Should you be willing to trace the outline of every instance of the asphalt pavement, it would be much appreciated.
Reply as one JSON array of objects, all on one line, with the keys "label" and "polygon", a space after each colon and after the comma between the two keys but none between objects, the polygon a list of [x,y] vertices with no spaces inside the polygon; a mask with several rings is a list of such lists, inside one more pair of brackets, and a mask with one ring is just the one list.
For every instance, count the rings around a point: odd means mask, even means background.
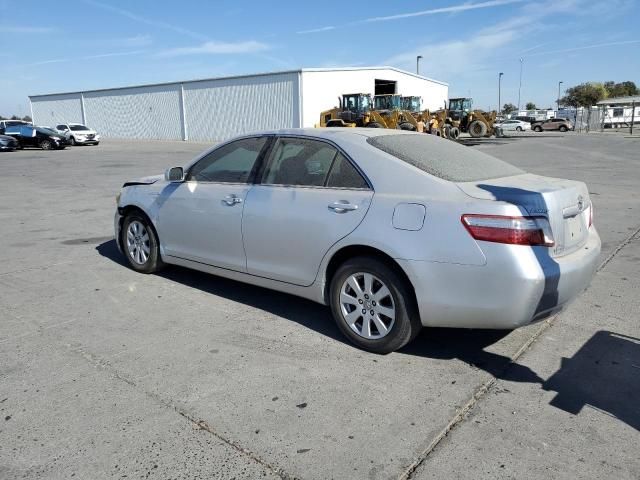
[{"label": "asphalt pavement", "polygon": [[301,478],[306,479],[473,478],[640,478],[640,267],[640,142],[634,138],[569,133],[514,136],[500,139],[464,140],[468,147],[480,149],[535,173],[587,181],[595,207],[595,222],[603,241],[601,266],[590,288],[568,309],[550,320],[511,332],[428,329],[402,351],[381,357],[352,348],[341,336],[327,308],[308,301],[181,268],[170,268],[157,275],[140,275],[127,268],[113,241],[114,197],[124,180],[162,172],[167,167],[183,164],[208,145],[190,143],[103,141],[98,147],[76,147],[61,151],[29,150],[0,154],[3,178],[0,203],[0,478]]}]

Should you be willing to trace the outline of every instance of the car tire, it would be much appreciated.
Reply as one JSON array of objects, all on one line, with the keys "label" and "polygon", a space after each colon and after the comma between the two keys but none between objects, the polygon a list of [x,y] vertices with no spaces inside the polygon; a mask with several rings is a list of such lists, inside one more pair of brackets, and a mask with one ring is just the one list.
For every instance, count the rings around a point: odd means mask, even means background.
[{"label": "car tire", "polygon": [[537,132],[541,132],[542,130],[543,129],[539,126],[537,126],[532,129]]},{"label": "car tire", "polygon": [[523,128],[521,126],[517,126],[516,129],[516,131],[521,132],[523,131]]},{"label": "car tire", "polygon": [[386,354],[400,349],[418,335],[422,327],[411,286],[395,269],[391,268],[385,263],[373,257],[355,257],[343,263],[334,274],[330,286],[330,303],[333,315],[339,329],[351,342],[360,348],[375,353]]},{"label": "car tire", "polygon": [[52,142],[48,140],[44,140],[40,142],[40,148],[44,150],[51,150],[53,147]]},{"label": "car tire", "polygon": [[70,144],[73,146],[77,146],[77,143],[74,137],[72,137],[74,136],[70,137]]},{"label": "car tire", "polygon": [[566,132],[568,130],[566,126],[563,125],[559,127],[559,131],[562,132]]},{"label": "car tire", "polygon": [[121,243],[123,251],[131,268],[142,273],[153,273],[158,271],[164,267],[164,263],[161,258],[158,238],[153,227],[145,216],[137,212],[133,212],[125,217],[122,227],[121,234]]}]

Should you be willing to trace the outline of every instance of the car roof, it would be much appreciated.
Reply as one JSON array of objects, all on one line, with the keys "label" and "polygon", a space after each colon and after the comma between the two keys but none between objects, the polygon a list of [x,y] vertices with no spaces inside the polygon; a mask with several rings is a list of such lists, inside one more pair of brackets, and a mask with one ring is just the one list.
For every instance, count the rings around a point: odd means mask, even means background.
[{"label": "car roof", "polygon": [[341,138],[345,140],[352,139],[352,140],[361,139],[366,141],[366,138],[374,137],[384,135],[396,135],[417,134],[413,132],[401,130],[380,128],[370,128],[330,127],[328,128],[305,128],[283,129],[254,132],[254,134],[275,135],[301,135],[328,139]]}]

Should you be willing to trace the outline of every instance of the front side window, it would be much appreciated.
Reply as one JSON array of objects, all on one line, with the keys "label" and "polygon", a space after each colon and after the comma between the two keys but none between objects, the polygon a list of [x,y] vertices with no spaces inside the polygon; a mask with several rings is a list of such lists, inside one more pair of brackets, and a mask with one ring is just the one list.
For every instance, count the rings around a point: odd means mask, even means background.
[{"label": "front side window", "polygon": [[313,186],[323,186],[337,152],[334,147],[326,143],[314,140],[295,138],[280,138],[276,144],[268,166],[265,172],[262,183],[276,185]]},{"label": "front side window", "polygon": [[250,179],[251,173],[261,152],[267,143],[268,137],[258,137],[238,140],[225,145],[211,152],[196,163],[190,170],[187,176],[187,181],[235,183],[247,183]]},{"label": "front side window", "polygon": [[62,125],[57,125],[56,127],[57,129],[62,131],[67,130],[67,129],[66,125],[64,125],[60,124]]},{"label": "front side window", "polygon": [[89,130],[86,126],[82,125],[71,125],[70,128],[73,131],[84,131]]}]

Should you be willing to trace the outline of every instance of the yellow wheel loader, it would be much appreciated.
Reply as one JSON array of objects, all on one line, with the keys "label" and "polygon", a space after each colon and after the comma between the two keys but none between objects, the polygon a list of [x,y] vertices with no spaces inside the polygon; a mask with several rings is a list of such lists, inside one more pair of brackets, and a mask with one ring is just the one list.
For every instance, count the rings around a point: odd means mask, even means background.
[{"label": "yellow wheel loader", "polygon": [[486,112],[478,110],[473,110],[473,100],[470,98],[450,98],[446,116],[450,119],[447,123],[463,132],[469,133],[471,137],[476,138],[492,136],[496,133],[494,127],[496,116],[496,111]]},{"label": "yellow wheel loader", "polygon": [[370,94],[357,93],[353,94],[345,94],[339,99],[339,106],[321,113],[319,127],[357,127],[380,128],[386,128],[386,122],[378,113],[372,110],[373,102]]},{"label": "yellow wheel loader", "polygon": [[384,121],[386,128],[407,130],[412,131],[416,131],[418,126],[417,121],[412,112],[403,108],[403,97],[398,94],[389,94],[385,95],[377,95],[373,97],[374,105],[374,109]]}]

